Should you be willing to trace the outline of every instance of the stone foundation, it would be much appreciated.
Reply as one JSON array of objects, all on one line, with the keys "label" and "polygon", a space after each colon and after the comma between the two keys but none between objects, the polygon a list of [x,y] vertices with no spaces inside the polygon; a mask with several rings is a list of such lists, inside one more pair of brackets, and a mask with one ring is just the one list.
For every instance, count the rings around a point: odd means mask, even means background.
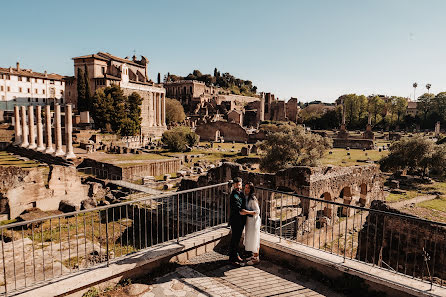
[{"label": "stone foundation", "polygon": [[374,149],[375,145],[374,146],[374,141],[370,139],[362,139],[342,138],[335,138],[333,141],[333,147],[336,148],[346,148],[348,147],[352,149],[365,149],[369,150]]},{"label": "stone foundation", "polygon": [[8,167],[0,167],[0,178],[3,182],[0,184],[1,202],[1,206],[0,212],[8,214],[9,219],[13,219],[20,215],[23,211],[34,208],[38,208],[43,211],[57,210],[61,201],[65,200],[80,206],[81,201],[88,198],[88,190],[89,186],[82,184],[75,167],[59,166],[53,166],[45,167],[40,167],[24,170],[20,168],[12,166]]},{"label": "stone foundation", "polygon": [[83,162],[79,167],[82,168],[92,168],[92,173],[100,178],[111,179],[133,180],[140,179],[145,176],[157,176],[175,172],[180,171],[181,160],[176,158],[153,160],[149,160],[139,164],[137,162],[133,165],[119,166],[119,164],[114,164],[102,162],[89,158],[85,158]]}]

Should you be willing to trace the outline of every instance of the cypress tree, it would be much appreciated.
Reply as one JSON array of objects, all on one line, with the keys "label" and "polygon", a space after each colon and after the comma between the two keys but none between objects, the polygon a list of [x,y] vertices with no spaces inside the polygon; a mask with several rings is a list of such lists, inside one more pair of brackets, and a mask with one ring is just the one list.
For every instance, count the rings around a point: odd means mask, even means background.
[{"label": "cypress tree", "polygon": [[85,78],[83,70],[80,68],[78,68],[77,79],[77,91],[78,95],[77,102],[77,109],[80,111],[86,111],[87,109],[85,104],[86,102],[86,89]]},{"label": "cypress tree", "polygon": [[161,76],[159,72],[157,78],[157,83],[160,84],[161,82]]},{"label": "cypress tree", "polygon": [[86,110],[91,111],[92,111],[92,98],[90,90],[90,83],[88,73],[88,69],[86,65],[85,66],[85,70],[84,74],[85,86],[86,91],[85,94],[85,106]]}]

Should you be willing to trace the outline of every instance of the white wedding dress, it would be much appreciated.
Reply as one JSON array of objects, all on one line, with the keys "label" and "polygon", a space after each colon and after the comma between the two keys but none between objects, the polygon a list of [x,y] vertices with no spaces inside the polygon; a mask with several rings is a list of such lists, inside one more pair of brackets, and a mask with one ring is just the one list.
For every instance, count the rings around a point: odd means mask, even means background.
[{"label": "white wedding dress", "polygon": [[244,242],[245,250],[248,251],[257,253],[259,251],[260,243],[260,228],[261,224],[260,211],[259,205],[257,199],[250,199],[247,204],[248,210],[254,211],[257,213],[252,216],[247,216],[245,228],[245,233]]}]

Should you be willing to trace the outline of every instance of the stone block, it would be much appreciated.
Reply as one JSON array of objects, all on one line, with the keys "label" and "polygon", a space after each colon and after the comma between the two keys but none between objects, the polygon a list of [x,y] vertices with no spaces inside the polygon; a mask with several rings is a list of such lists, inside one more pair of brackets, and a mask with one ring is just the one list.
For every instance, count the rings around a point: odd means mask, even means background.
[{"label": "stone block", "polygon": [[65,213],[77,211],[81,210],[80,209],[80,205],[67,200],[61,200],[59,204],[59,210]]}]

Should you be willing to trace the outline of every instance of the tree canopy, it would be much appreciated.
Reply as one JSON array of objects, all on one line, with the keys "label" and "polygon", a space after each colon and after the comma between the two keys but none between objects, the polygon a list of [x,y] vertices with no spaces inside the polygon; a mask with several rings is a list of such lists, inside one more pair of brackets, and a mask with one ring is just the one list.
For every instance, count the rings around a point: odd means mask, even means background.
[{"label": "tree canopy", "polygon": [[260,161],[260,166],[261,170],[269,172],[276,172],[279,170],[294,166],[316,166],[324,154],[326,150],[332,146],[331,139],[325,138],[319,135],[308,132],[301,126],[291,125],[280,125],[274,131],[266,132],[265,140],[259,145],[262,151],[262,155]]},{"label": "tree canopy", "polygon": [[433,172],[444,175],[446,171],[446,144],[438,145],[432,141],[421,136],[410,138],[403,138],[402,140],[392,143],[389,149],[390,154],[380,160],[380,166],[383,171],[405,170],[412,174],[425,175]]},{"label": "tree canopy", "polygon": [[141,125],[141,108],[142,98],[138,93],[134,92],[128,96],[125,96],[121,88],[116,85],[96,90],[93,100],[93,116],[96,126],[108,132],[113,132],[118,133],[124,136],[137,135],[139,134]]},{"label": "tree canopy", "polygon": [[214,71],[214,75],[208,74],[202,74],[199,70],[195,70],[191,73],[184,77],[168,73],[166,80],[168,81],[191,80],[195,80],[204,82],[207,86],[214,85],[229,90],[231,93],[241,95],[251,96],[255,95],[257,91],[257,87],[253,85],[252,81],[248,80],[244,80],[236,77],[227,72],[222,74],[215,67]]},{"label": "tree canopy", "polygon": [[162,136],[162,143],[167,146],[170,151],[177,152],[183,152],[187,150],[198,143],[199,139],[199,136],[189,128],[184,126],[181,126],[165,131]]},{"label": "tree canopy", "polygon": [[169,125],[175,123],[183,123],[186,117],[183,106],[181,104],[178,100],[174,99],[166,98],[166,124]]}]

